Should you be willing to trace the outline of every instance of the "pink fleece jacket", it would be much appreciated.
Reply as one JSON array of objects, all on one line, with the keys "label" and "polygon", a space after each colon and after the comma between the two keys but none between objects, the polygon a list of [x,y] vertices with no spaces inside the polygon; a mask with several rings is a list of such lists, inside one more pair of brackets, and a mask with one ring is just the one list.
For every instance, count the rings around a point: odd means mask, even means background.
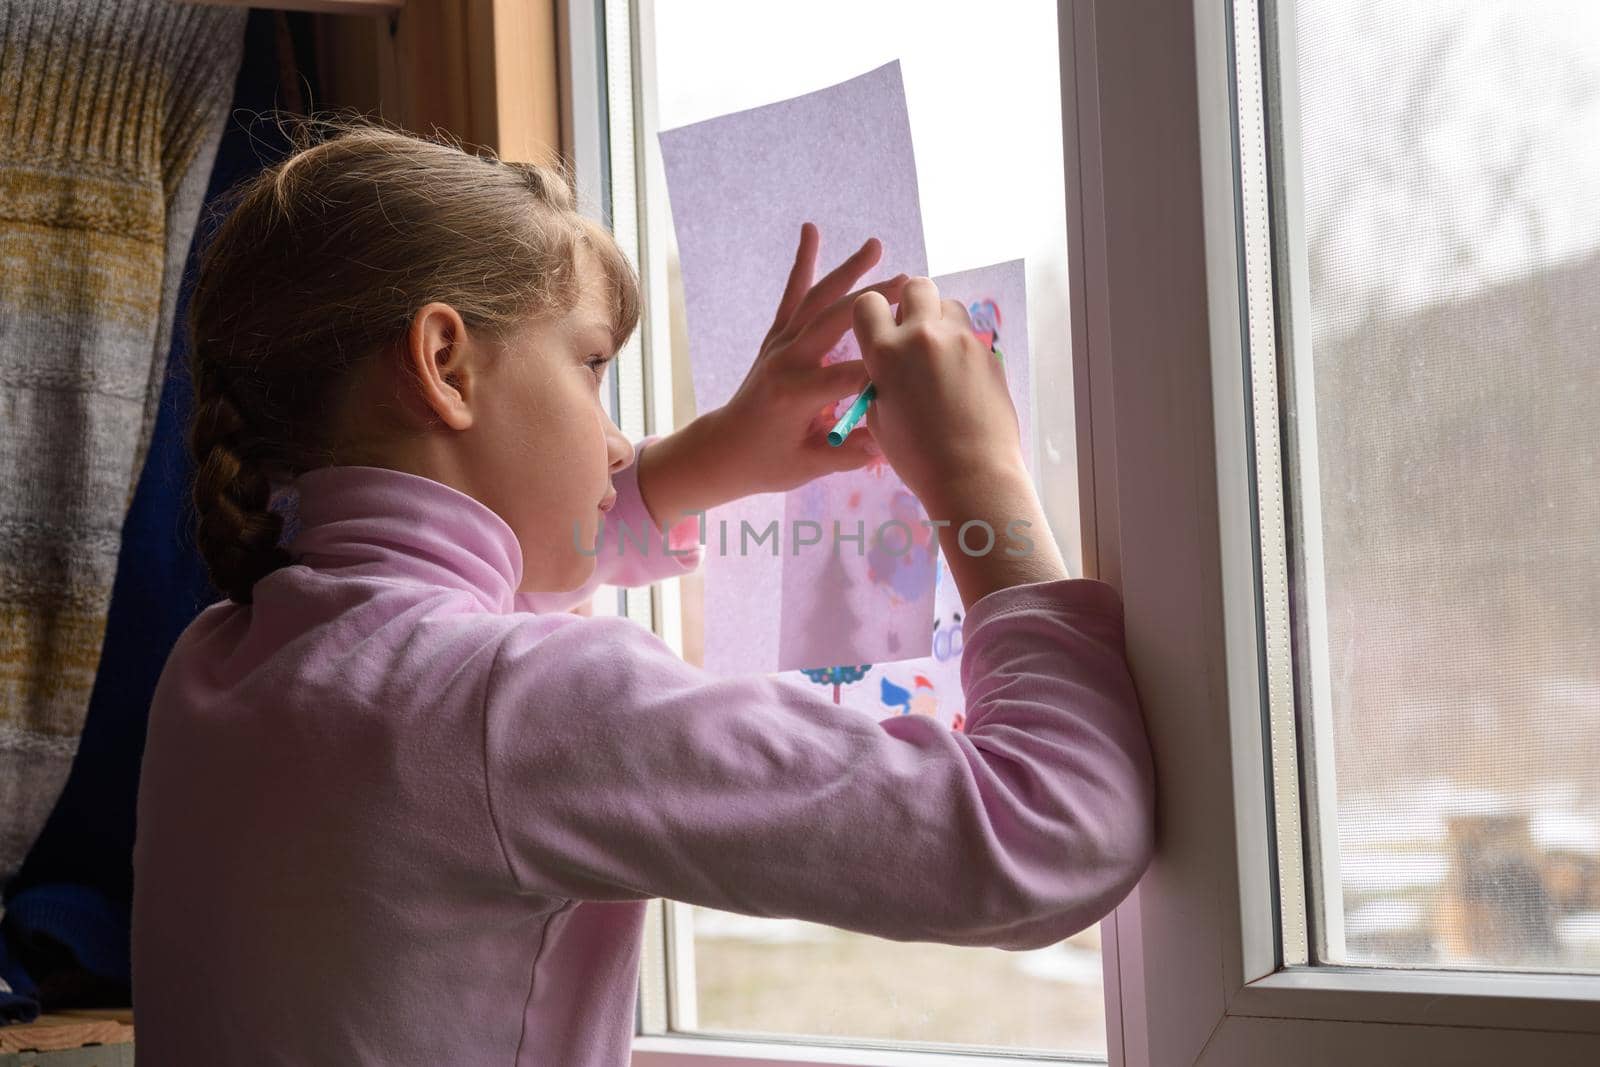
[{"label": "pink fleece jacket", "polygon": [[[138,801],[132,953],[138,1060],[163,1067],[193,1064],[480,1064],[534,1067],[622,1067],[630,1061],[644,901],[658,896],[745,914],[800,918],[890,939],[1023,949],[1054,943],[1097,921],[1127,895],[1153,849],[1153,778],[1147,739],[1123,653],[1119,598],[1102,582],[1074,578],[996,591],[973,605],[963,622],[964,733],[922,716],[869,717],[777,677],[716,678],[682,661],[655,635],[625,619],[548,612],[578,599],[519,597],[520,550],[510,528],[486,506],[438,482],[389,470],[353,466],[319,469],[300,478],[296,563],[259,582],[251,605],[213,604],[182,635],[163,672],[152,708]],[[668,555],[638,496],[634,466],[620,474],[596,583],[641,584],[693,569],[700,554]],[[612,536],[618,524],[654,531],[650,546]]]}]

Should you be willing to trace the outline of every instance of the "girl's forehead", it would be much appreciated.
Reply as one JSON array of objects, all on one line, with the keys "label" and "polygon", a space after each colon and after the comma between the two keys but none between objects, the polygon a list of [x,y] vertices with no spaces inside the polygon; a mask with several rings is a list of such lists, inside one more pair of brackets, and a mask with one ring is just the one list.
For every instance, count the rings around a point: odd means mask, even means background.
[{"label": "girl's forehead", "polygon": [[574,306],[565,309],[536,313],[527,318],[518,330],[519,340],[525,343],[554,336],[577,343],[592,344],[597,338],[608,344],[612,331],[608,301],[603,292],[597,296],[586,286]]},{"label": "girl's forehead", "polygon": [[615,326],[615,296],[612,281],[607,277],[597,258],[591,250],[580,245],[578,252],[578,296],[572,308],[562,317],[562,321],[573,334],[584,336],[597,333],[609,345]]},{"label": "girl's forehead", "polygon": [[525,337],[531,338],[539,336],[549,337],[553,335],[562,341],[580,346],[609,345],[612,333],[612,325],[608,314],[609,306],[603,297],[598,301],[590,299],[587,290],[575,305],[562,311],[535,317],[527,324]]}]

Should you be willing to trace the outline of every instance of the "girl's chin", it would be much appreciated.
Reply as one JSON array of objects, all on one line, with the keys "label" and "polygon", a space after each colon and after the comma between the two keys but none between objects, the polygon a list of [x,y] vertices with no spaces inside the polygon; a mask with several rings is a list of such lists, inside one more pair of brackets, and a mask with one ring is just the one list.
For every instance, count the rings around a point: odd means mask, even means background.
[{"label": "girl's chin", "polygon": [[581,550],[570,551],[566,569],[567,575],[571,577],[572,583],[566,588],[575,588],[590,578],[596,569],[599,553],[595,544],[595,537],[592,532]]},{"label": "girl's chin", "polygon": [[525,578],[518,593],[548,594],[553,596],[578,590],[594,576],[596,561],[593,555],[574,554],[569,567],[565,573],[546,573]]},{"label": "girl's chin", "polygon": [[564,547],[568,553],[594,558],[598,552],[598,540],[602,531],[602,520],[606,517],[596,506],[588,513],[571,519],[567,525],[568,533]]}]

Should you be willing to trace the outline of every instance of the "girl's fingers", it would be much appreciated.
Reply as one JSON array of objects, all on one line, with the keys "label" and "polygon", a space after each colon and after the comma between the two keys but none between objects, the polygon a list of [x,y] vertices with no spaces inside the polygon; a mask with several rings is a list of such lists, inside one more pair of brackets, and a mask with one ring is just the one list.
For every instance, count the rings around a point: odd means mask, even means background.
[{"label": "girl's fingers", "polygon": [[836,472],[858,469],[880,458],[882,453],[865,424],[859,424],[838,447],[827,444],[825,436],[808,445],[826,471]]},{"label": "girl's fingers", "polygon": [[856,302],[866,293],[880,294],[890,303],[898,302],[908,278],[904,274],[894,278],[862,288],[835,301],[803,326],[789,346],[799,360],[807,361],[818,352],[825,352],[834,347],[852,325]]},{"label": "girl's fingers", "polygon": [[794,263],[783,294],[780,301],[769,336],[781,333],[790,322],[812,284],[820,240],[817,228],[813,223],[807,222],[802,225],[801,236]]},{"label": "girl's fingers", "polygon": [[942,318],[955,320],[971,332],[972,324],[967,307],[960,301],[952,299],[945,299],[941,301]]},{"label": "girl's fingers", "polygon": [[894,335],[895,318],[889,302],[882,294],[870,289],[850,302],[852,316],[852,325],[865,358],[869,350],[874,350]]},{"label": "girl's fingers", "polygon": [[814,397],[827,401],[835,401],[845,396],[858,393],[865,389],[869,379],[864,360],[851,359],[820,367],[807,374],[804,392],[809,403]]},{"label": "girl's fingers", "polygon": [[899,323],[903,325],[918,321],[929,320],[937,321],[943,316],[938,289],[932,281],[925,277],[916,277],[910,279],[904,284],[899,305]]},{"label": "girl's fingers", "polygon": [[859,249],[836,268],[814,285],[796,310],[791,322],[795,324],[803,324],[820,309],[827,307],[850,290],[860,278],[878,262],[882,255],[882,243],[876,238],[869,238]]}]

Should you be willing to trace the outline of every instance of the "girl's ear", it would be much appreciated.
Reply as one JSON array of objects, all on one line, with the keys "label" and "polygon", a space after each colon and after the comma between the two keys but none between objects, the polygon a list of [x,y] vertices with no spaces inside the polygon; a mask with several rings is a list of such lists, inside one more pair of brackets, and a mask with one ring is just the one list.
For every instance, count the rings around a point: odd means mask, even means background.
[{"label": "girl's ear", "polygon": [[457,311],[446,303],[432,302],[419,309],[407,334],[405,361],[417,383],[423,402],[444,425],[454,430],[466,430],[473,422],[472,402],[475,384],[471,362],[471,344],[463,321]]}]

